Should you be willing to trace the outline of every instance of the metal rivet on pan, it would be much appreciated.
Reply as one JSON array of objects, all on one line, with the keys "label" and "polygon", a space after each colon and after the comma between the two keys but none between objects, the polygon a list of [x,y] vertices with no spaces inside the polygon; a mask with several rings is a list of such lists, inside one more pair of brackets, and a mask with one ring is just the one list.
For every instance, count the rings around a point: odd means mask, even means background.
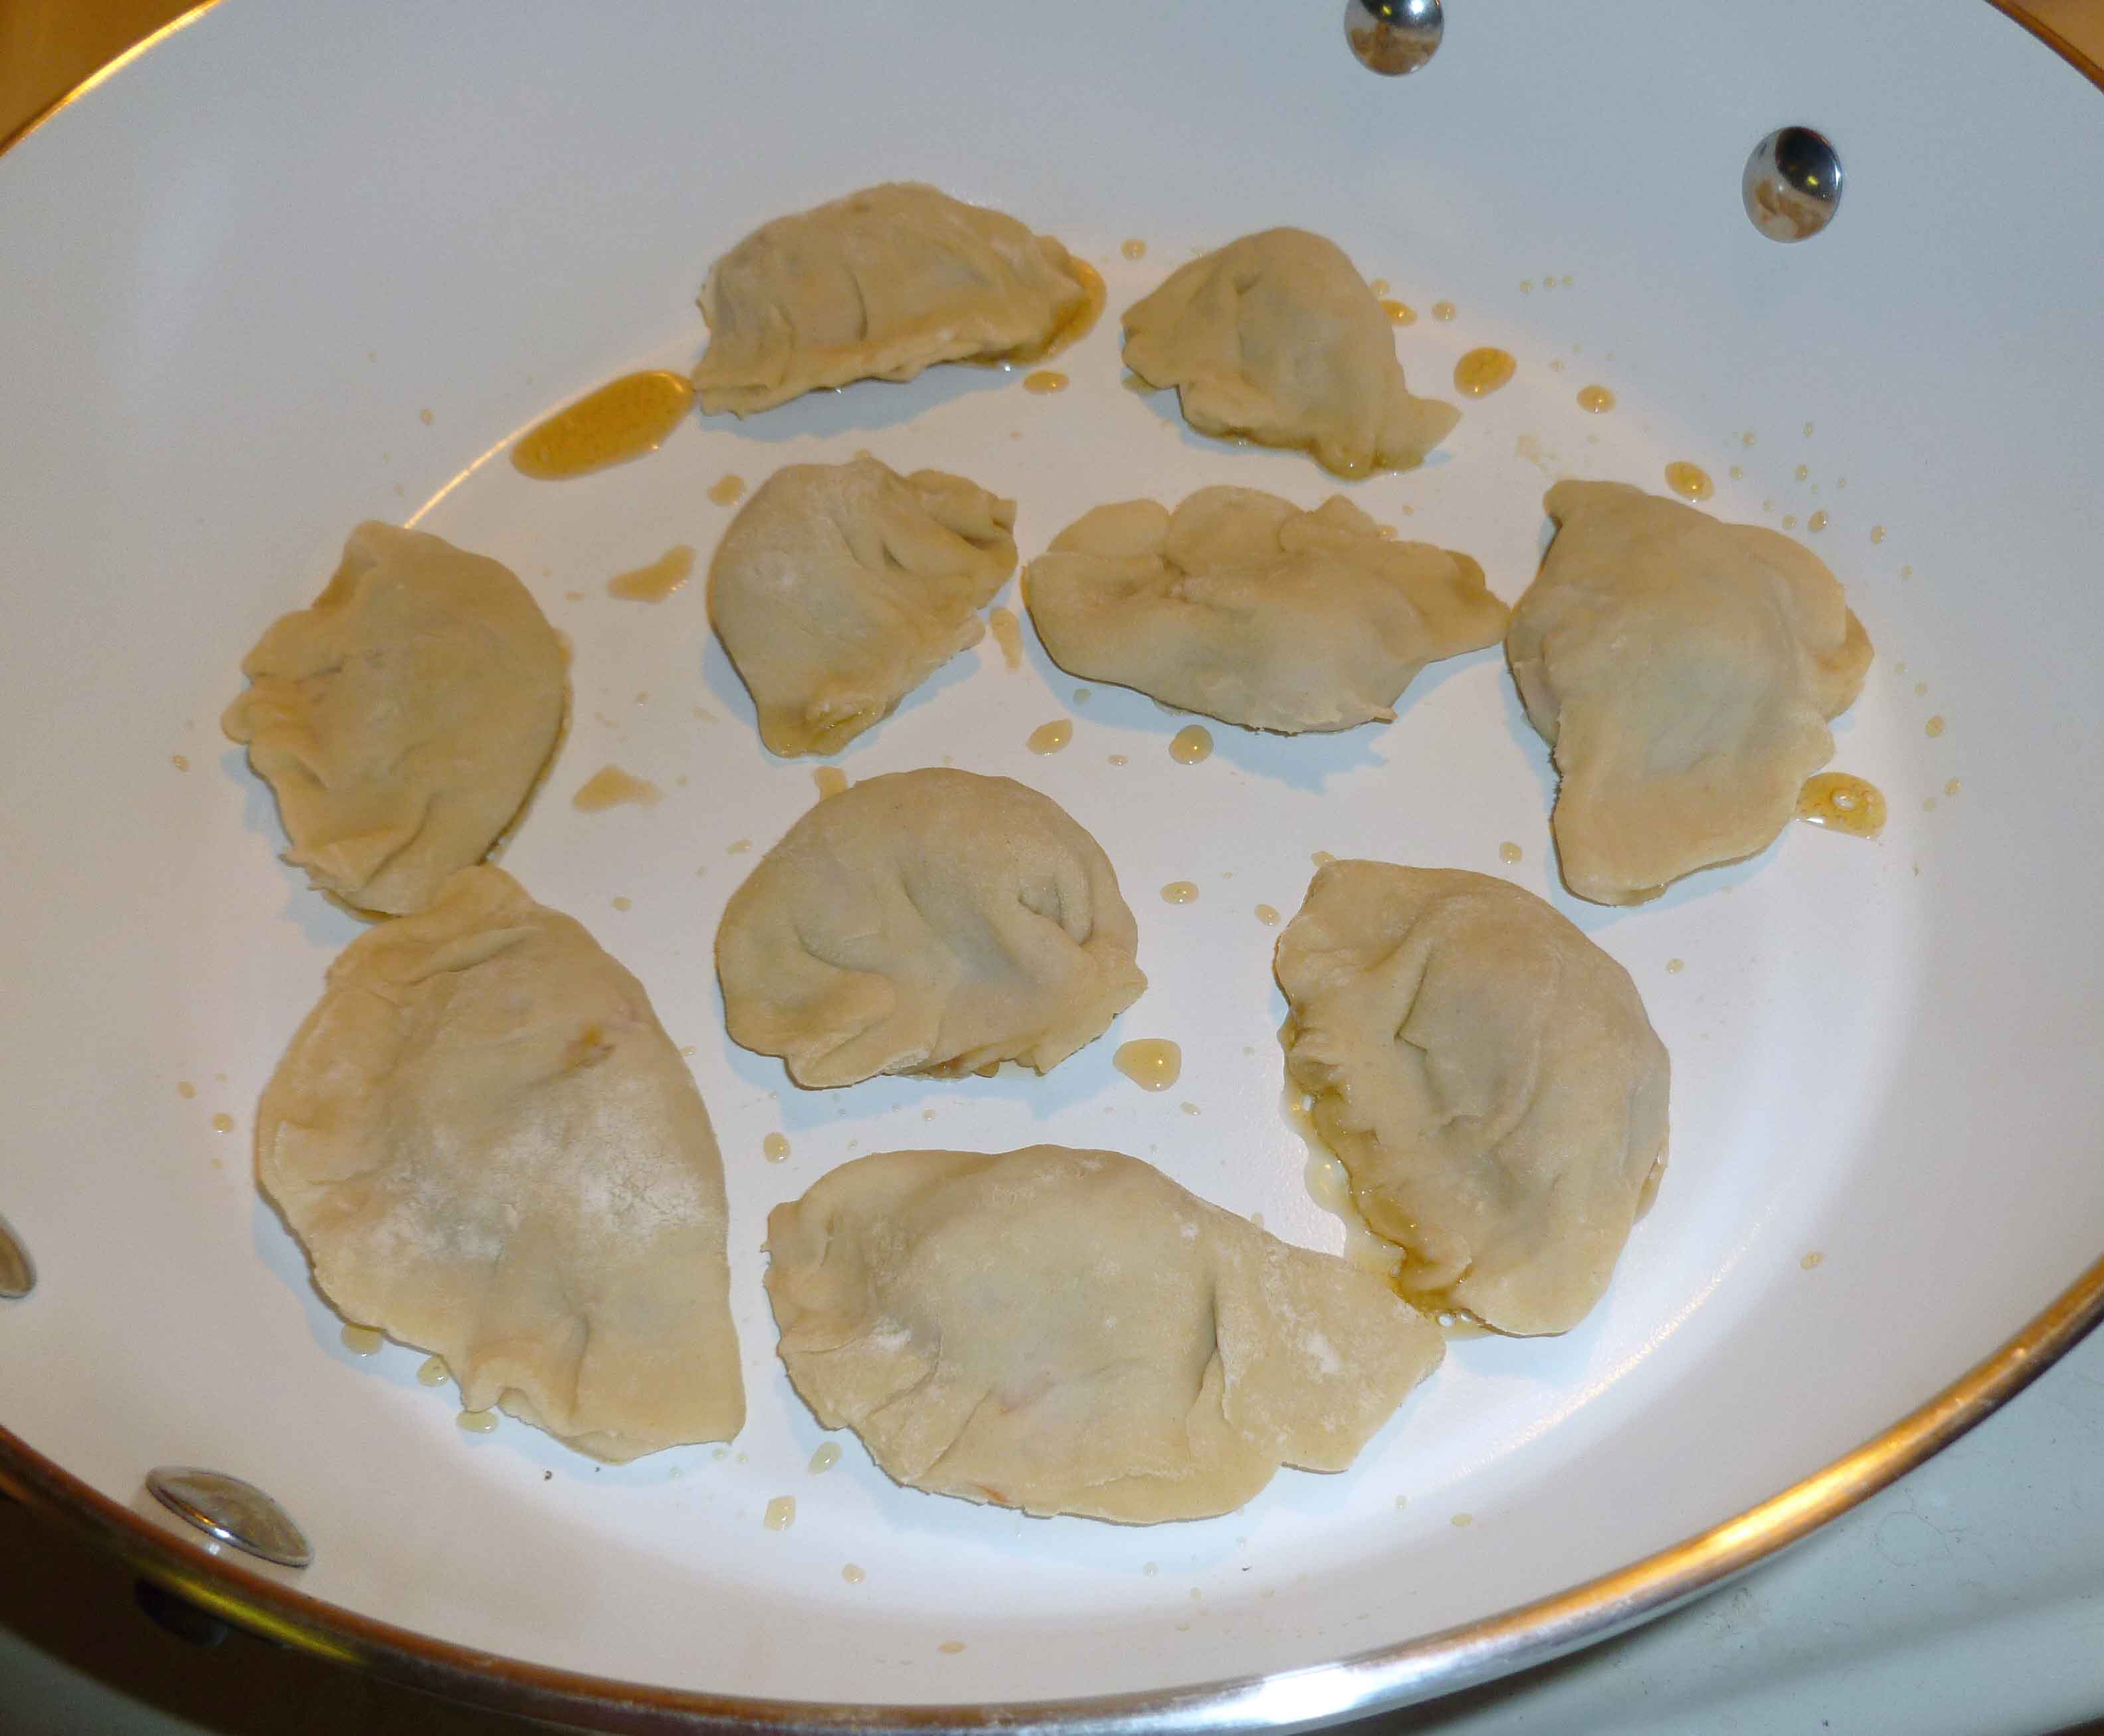
[{"label": "metal rivet on pan", "polygon": [[304,1534],[282,1507],[259,1488],[234,1476],[194,1467],[164,1466],[154,1469],[146,1475],[145,1487],[164,1506],[216,1538],[266,1560],[292,1569],[310,1564],[314,1554]]},{"label": "metal rivet on pan", "polygon": [[1345,37],[1355,56],[1370,69],[1389,77],[1406,74],[1424,65],[1438,49],[1443,35],[1442,0],[1347,0],[1344,17]]},{"label": "metal rivet on pan", "polygon": [[34,1287],[36,1279],[34,1267],[25,1247],[3,1220],[0,1218],[0,1300],[16,1300],[27,1296]]},{"label": "metal rivet on pan", "polygon": [[1742,176],[1742,196],[1746,213],[1759,230],[1770,239],[1788,243],[1805,239],[1827,227],[1839,207],[1843,187],[1843,166],[1830,142],[1819,132],[1803,127],[1787,127],[1770,133],[1753,150]]}]

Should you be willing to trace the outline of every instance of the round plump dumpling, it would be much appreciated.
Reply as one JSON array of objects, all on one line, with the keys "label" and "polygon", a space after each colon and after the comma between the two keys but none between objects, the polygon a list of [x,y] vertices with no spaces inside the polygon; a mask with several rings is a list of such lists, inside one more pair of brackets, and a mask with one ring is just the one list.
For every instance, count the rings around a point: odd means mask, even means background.
[{"label": "round plump dumpling", "polygon": [[907,381],[930,365],[957,360],[1025,362],[1048,353],[1084,331],[1101,306],[1101,280],[1059,243],[1000,212],[960,202],[925,184],[883,184],[762,225],[714,264],[698,301],[711,331],[711,344],[693,376],[705,412],[749,414],[777,406],[805,393],[868,377]]},{"label": "round plump dumpling", "polygon": [[225,711],[221,726],[273,788],[290,843],[285,859],[307,870],[310,881],[361,910],[401,914],[422,909],[452,872],[480,861],[517,817],[557,747],[567,709],[567,657],[562,643],[523,584],[503,565],[429,535],[368,521],[351,532],[334,578],[311,607],[280,618],[242,663],[252,685]]},{"label": "round plump dumpling", "polygon": [[1125,363],[1155,388],[1176,387],[1185,420],[1202,432],[1308,450],[1323,467],[1347,478],[1363,477],[1376,468],[1414,468],[1458,423],[1458,408],[1410,394],[1395,353],[1393,328],[1369,287],[1334,243],[1302,230],[1280,228],[1246,236],[1185,265],[1123,315]]},{"label": "round plump dumpling", "polygon": [[1147,1163],[1115,1153],[1037,1146],[1001,1155],[912,1150],[875,1154],[845,1163],[769,1216],[768,1289],[790,1378],[825,1427],[853,1427],[886,1472],[911,1487],[1027,1511],[1140,1523],[1214,1516],[1240,1506],[1267,1484],[1279,1466],[1340,1471],[1444,1354],[1441,1335],[1375,1276],[1333,1256],[1295,1248],[1188,1193]]},{"label": "round plump dumpling", "polygon": [[1323,866],[1276,948],[1276,971],[1290,1010],[1283,1038],[1290,1079],[1310,1096],[1316,1127],[1349,1171],[1353,1201],[1371,1229],[1404,1251],[1401,1283],[1409,1292],[1461,1308],[1510,1334],[1559,1332],[1576,1323],[1600,1297],[1665,1155],[1669,1062],[1629,973],[1546,903],[1509,881],[1471,872],[1344,859]]},{"label": "round plump dumpling", "polygon": [[743,1423],[744,1396],[729,1300],[724,1191],[720,1154],[700,1094],[638,983],[571,919],[537,904],[501,869],[478,866],[452,876],[426,912],[377,926],[347,947],[263,1095],[257,1113],[259,1182],[307,1250],[318,1287],[343,1315],[443,1355],[469,1410],[499,1406],[595,1457],[620,1462],[677,1444],[729,1439]]},{"label": "round plump dumpling", "polygon": [[961,478],[927,470],[904,477],[867,457],[840,465],[792,465],[778,471],[757,489],[726,530],[711,565],[707,602],[713,626],[754,699],[763,742],[783,756],[835,752],[889,714],[903,698],[950,658],[984,636],[979,610],[999,589],[1015,565],[1014,505]]},{"label": "round plump dumpling", "polygon": [[1683,875],[1754,855],[1772,842],[1792,818],[1801,786],[1833,753],[1828,721],[1854,703],[1872,658],[1872,646],[1830,570],[1799,542],[1763,527],[1726,524],[1683,503],[1615,483],[1560,482],[1544,502],[1558,527],[1536,578],[1514,609],[1506,640],[1508,659],[1530,721],[1550,746],[1561,777],[1552,823],[1562,876],[1573,893],[1598,903],[1626,905],[1652,899]]},{"label": "round plump dumpling", "polygon": [[1044,1072],[1098,1036],[1146,987],[1134,958],[1137,924],[1094,838],[1048,797],[1013,781],[950,770],[926,769],[872,778],[818,803],[796,823],[730,898],[717,935],[716,956],[729,1035],[746,1048],[782,1056],[793,1078],[805,1087],[842,1086],[886,1073],[961,1073],[1011,1059]]},{"label": "round plump dumpling", "polygon": [[1246,726],[1286,732],[1339,730],[1394,717],[1393,702],[1428,663],[1498,643],[1509,615],[1472,558],[1422,543],[1389,541],[1370,517],[1340,495],[1312,512],[1257,490],[1218,485],[1197,491],[1171,512],[1148,499],[1099,507],[1067,528],[1027,569],[1026,600],[1039,635],[1054,660],[1076,676],[1134,687],[1164,703]]}]

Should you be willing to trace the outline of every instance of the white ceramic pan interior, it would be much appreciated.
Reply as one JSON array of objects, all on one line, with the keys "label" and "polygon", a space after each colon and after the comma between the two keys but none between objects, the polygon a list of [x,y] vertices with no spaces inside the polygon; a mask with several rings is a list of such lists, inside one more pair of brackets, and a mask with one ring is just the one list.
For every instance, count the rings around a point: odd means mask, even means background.
[{"label": "white ceramic pan interior", "polygon": [[[1892,1425],[2066,1291],[2104,1244],[2095,1063],[2103,1024],[2095,409],[2104,368],[2103,100],[2074,71],[1977,0],[1461,5],[1431,66],[1392,81],[1354,63],[1330,3],[965,7],[268,5],[225,0],[54,118],[0,161],[0,716],[7,919],[0,934],[0,1207],[38,1261],[36,1294],[0,1310],[0,1424],[95,1492],[128,1506],[154,1464],[200,1463],[252,1477],[291,1510],[317,1547],[298,1591],[447,1645],[699,1695],[898,1705],[1127,1695],[1308,1667],[1473,1622],[1625,1566],[1791,1486]],[[1178,718],[1120,689],[1077,694],[1032,641],[1014,672],[989,637],[840,757],[849,778],[948,761],[1045,790],[1103,842],[1139,917],[1149,989],[1108,1037],[1051,1073],[805,1092],[724,1035],[710,945],[727,895],[815,795],[808,765],[770,760],[693,584],[659,607],[611,600],[607,578],[724,526],[711,484],[867,449],[894,466],[954,469],[1015,498],[1025,557],[1093,504],[1234,481],[1315,505],[1338,486],[1303,457],[1210,442],[1120,384],[1117,313],[1195,251],[1276,222],[1326,233],[1421,315],[1396,339],[1415,389],[1442,397],[1463,350],[1502,345],[1520,365],[1423,469],[1346,488],[1376,518],[1477,556],[1509,601],[1535,570],[1553,476],[1660,481],[1674,459],[1712,473],[1717,514],[1802,534],[1842,578],[1879,651],[1834,761],[1885,790],[1892,817],[1876,844],[1793,826],[1771,850],[1627,912],[1580,904],[1558,885],[1546,823],[1553,776],[1495,650],[1435,667],[1389,727],[1287,740],[1219,727],[1206,763],[1170,759]],[[1550,899],[1632,971],[1673,1057],[1672,1167],[1603,1304],[1561,1339],[1465,1339],[1344,1475],[1290,1473],[1228,1518],[1145,1528],[1025,1518],[896,1488],[848,1436],[836,1469],[806,1471],[822,1433],[780,1372],[760,1283],[764,1215],[857,1150],[1057,1143],[1123,1149],[1290,1239],[1339,1247],[1280,1105],[1279,998],[1255,905],[1298,906],[1317,850],[1502,873]],[[255,1099],[353,923],[283,865],[271,799],[216,725],[261,627],[319,591],[352,523],[409,520],[512,565],[576,646],[575,728],[505,865],[637,971],[692,1064],[724,1149],[750,1421],[738,1440],[603,1468],[516,1422],[470,1437],[405,1346],[355,1357],[251,1176]],[[691,364],[705,338],[692,298],[711,261],[759,221],[877,180],[912,176],[1015,212],[1099,266],[1111,304],[1053,397],[973,368],[813,397],[746,423],[692,418],[650,459],[564,485],[525,481],[503,456],[517,430],[619,372]],[[1849,177],[1839,220],[1801,247],[1763,239],[1740,208],[1740,168],[1763,133],[1801,122],[1836,141]],[[1143,1035],[1183,1046],[1182,1081],[1149,1096],[1112,1069],[1116,1043]],[[661,784],[659,806],[580,814],[571,793],[608,762]],[[1342,1709],[1285,1684],[1264,1716]],[[1072,745],[1040,758],[1025,737],[1066,716]]]}]

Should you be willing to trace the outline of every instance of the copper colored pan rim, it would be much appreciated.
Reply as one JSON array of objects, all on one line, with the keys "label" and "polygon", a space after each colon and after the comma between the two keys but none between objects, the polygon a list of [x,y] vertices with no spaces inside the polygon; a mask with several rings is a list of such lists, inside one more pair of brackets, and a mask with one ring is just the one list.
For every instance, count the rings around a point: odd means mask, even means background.
[{"label": "copper colored pan rim", "polygon": [[[1496,1616],[1305,1670],[1155,1691],[1060,1702],[961,1705],[834,1704],[737,1698],[636,1684],[551,1668],[433,1639],[330,1604],[194,1545],[95,1490],[0,1426],[0,1489],[53,1516],[145,1578],[234,1623],[276,1640],[440,1696],[523,1716],[623,1734],[747,1729],[798,1734],[1000,1729],[1072,1736],[1302,1727],[1406,1705],[1552,1659],[1663,1613],[1785,1548],[1891,1483],[1984,1421],[2104,1321],[2104,1258],[2101,1258],[1997,1350],[1908,1416],[1825,1468],[1733,1518],[1620,1570]],[[0,140],[2,154],[72,103],[214,8],[218,0],[203,0],[122,54]],[[1987,0],[2103,90],[2104,66],[2017,0]]]}]

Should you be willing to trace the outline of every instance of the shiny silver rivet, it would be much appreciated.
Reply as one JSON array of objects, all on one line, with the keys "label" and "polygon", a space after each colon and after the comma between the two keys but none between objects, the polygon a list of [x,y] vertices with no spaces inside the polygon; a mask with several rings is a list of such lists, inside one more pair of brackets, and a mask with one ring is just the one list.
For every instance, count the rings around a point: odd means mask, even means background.
[{"label": "shiny silver rivet", "polygon": [[1388,77],[1412,73],[1429,60],[1439,47],[1443,34],[1442,0],[1347,0],[1344,16],[1345,38],[1357,59],[1371,69]]},{"label": "shiny silver rivet", "polygon": [[252,1484],[233,1476],[195,1467],[164,1466],[149,1471],[145,1486],[165,1507],[214,1537],[261,1559],[292,1569],[310,1565],[314,1552],[300,1528],[274,1500]]},{"label": "shiny silver rivet", "polygon": [[1837,211],[1843,188],[1842,164],[1830,142],[1819,132],[1803,127],[1786,127],[1771,133],[1756,146],[1748,160],[1742,179],[1742,196],[1746,213],[1759,230],[1770,239],[1785,243],[1801,241],[1825,230]]},{"label": "shiny silver rivet", "polygon": [[25,1247],[4,1221],[0,1218],[0,1300],[16,1300],[27,1296],[34,1287],[36,1279],[35,1270]]}]

